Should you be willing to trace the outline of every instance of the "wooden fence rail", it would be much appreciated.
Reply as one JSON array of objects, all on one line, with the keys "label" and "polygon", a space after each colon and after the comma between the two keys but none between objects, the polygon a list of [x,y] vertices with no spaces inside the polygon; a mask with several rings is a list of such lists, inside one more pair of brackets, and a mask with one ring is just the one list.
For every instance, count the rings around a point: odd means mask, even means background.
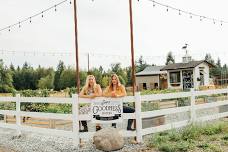
[{"label": "wooden fence rail", "polygon": [[[174,128],[182,127],[195,122],[212,120],[222,118],[228,116],[228,100],[214,102],[202,104],[196,104],[196,98],[200,96],[209,96],[217,94],[222,94],[226,96],[228,92],[228,89],[224,89],[201,91],[194,91],[193,89],[189,92],[185,92],[162,94],[144,95],[140,95],[139,91],[135,96],[131,96],[120,98],[123,102],[135,102],[135,113],[129,114],[123,113],[123,119],[136,119],[136,131],[127,131],[123,130],[122,132],[125,137],[136,137],[138,142],[143,142],[143,136],[146,135]],[[56,135],[71,138],[74,140],[75,145],[79,144],[79,138],[86,139],[91,138],[95,132],[89,132],[79,133],[79,121],[84,120],[91,120],[92,118],[90,114],[79,115],[79,103],[91,103],[96,102],[96,99],[90,99],[78,98],[78,94],[74,94],[71,98],[64,98],[42,97],[21,97],[18,95],[15,97],[0,97],[0,102],[7,102],[16,103],[16,110],[0,110],[0,114],[5,115],[9,115],[16,116],[16,124],[0,123],[0,127],[13,129],[17,130],[17,133],[20,134],[24,131],[27,131],[52,135]],[[30,117],[38,118],[55,119],[59,119],[63,120],[72,121],[73,128],[72,131],[59,130],[55,129],[45,128],[38,128],[40,127],[22,125],[21,117]],[[72,114],[63,114],[51,113],[33,112],[21,111],[21,103],[43,103],[68,104],[72,104]],[[141,107],[143,102],[151,102],[159,100],[175,99],[178,98],[190,98],[190,105],[182,107],[176,107],[165,109],[150,111],[142,112]],[[172,114],[182,113],[186,112],[190,113],[190,119],[180,121],[147,128],[142,128],[143,119]],[[210,108],[218,107],[220,106],[226,106],[225,111],[218,113],[213,114],[199,117],[195,111]],[[98,99],[105,99],[107,98],[101,97]],[[109,100],[113,100],[110,97]]]}]

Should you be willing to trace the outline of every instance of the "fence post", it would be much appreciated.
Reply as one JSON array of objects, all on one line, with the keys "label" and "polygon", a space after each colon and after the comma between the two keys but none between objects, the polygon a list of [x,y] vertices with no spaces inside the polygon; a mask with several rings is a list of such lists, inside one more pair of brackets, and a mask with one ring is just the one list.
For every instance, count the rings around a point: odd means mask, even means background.
[{"label": "fence post", "polygon": [[191,123],[194,123],[196,119],[196,115],[195,106],[195,92],[194,88],[191,88]]},{"label": "fence post", "polygon": [[72,97],[72,111],[73,127],[73,139],[74,145],[79,146],[79,112],[78,107],[79,103],[78,96],[77,94],[73,94]]},{"label": "fence post", "polygon": [[137,92],[135,95],[135,104],[136,120],[136,135],[137,139],[136,137],[138,143],[142,143],[143,142],[142,135],[142,125],[141,110],[141,99],[140,92]]},{"label": "fence post", "polygon": [[21,106],[20,101],[20,94],[16,94],[16,120],[17,130],[17,134],[18,136],[21,135],[21,118],[20,111],[21,111],[20,104]]}]

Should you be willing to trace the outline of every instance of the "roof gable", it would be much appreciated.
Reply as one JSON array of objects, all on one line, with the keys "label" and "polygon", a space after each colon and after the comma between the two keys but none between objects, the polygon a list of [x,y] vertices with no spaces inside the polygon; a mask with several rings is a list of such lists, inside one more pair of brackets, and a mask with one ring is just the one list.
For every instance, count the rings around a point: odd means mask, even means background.
[{"label": "roof gable", "polygon": [[162,68],[164,68],[164,66],[150,66],[146,67],[143,71],[136,73],[136,76],[149,75],[153,75],[164,74],[168,73],[165,71],[161,71]]},{"label": "roof gable", "polygon": [[197,66],[202,63],[207,63],[209,67],[213,66],[211,67],[215,66],[210,63],[204,60],[200,60],[202,61],[191,61],[187,63],[176,63],[167,65],[163,68],[161,69],[162,71],[167,70],[173,70],[180,69],[195,68]]}]

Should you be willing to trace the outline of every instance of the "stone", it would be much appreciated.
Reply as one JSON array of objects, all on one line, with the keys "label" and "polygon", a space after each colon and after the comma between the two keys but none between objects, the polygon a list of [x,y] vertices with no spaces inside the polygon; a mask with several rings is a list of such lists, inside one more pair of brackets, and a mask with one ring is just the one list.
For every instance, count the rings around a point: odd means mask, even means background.
[{"label": "stone", "polygon": [[110,151],[118,150],[123,148],[124,144],[124,139],[122,135],[120,134],[118,129],[114,128],[104,128],[95,133],[93,138],[93,142],[97,149],[109,152]]}]

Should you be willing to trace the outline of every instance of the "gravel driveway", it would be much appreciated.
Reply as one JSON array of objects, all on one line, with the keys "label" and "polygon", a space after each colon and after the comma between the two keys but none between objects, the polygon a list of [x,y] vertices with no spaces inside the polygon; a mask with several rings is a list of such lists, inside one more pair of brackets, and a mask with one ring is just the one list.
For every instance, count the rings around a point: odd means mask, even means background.
[{"label": "gravel driveway", "polygon": [[[89,141],[85,143],[83,147],[79,149],[73,145],[72,139],[62,137],[50,136],[32,133],[23,133],[21,137],[19,139],[16,135],[16,134],[15,130],[7,129],[0,128],[0,152],[30,152],[34,151],[35,152],[79,152],[102,152],[100,151],[95,149],[95,147],[92,143],[92,141]],[[130,139],[126,139],[126,143],[123,149],[122,149],[117,152],[133,152],[148,151],[145,149],[147,149],[145,145],[141,144],[130,144]]]}]

